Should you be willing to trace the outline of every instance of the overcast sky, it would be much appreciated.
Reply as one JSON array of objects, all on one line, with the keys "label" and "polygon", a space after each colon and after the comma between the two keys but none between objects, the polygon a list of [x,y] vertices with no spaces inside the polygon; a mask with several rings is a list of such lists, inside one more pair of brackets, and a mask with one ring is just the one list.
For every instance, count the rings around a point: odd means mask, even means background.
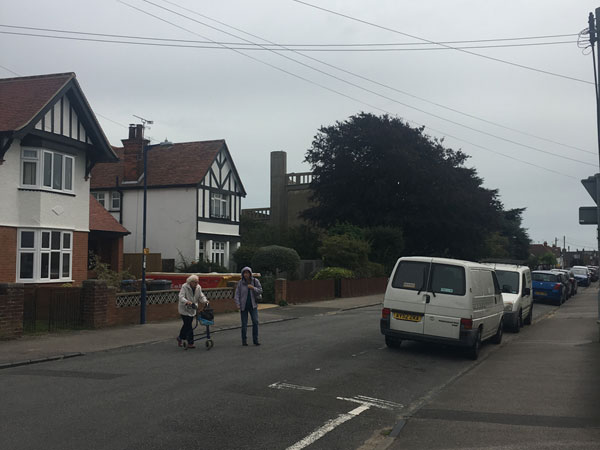
[{"label": "overcast sky", "polygon": [[[269,202],[269,153],[278,149],[288,152],[288,173],[311,170],[302,160],[319,127],[331,125],[361,111],[395,114],[413,125],[424,124],[428,135],[445,138],[446,147],[461,149],[471,157],[466,164],[476,168],[486,187],[498,189],[505,208],[527,207],[523,222],[534,242],[565,240],[570,249],[596,247],[596,227],[578,225],[578,207],[594,205],[580,181],[598,171],[598,150],[594,96],[592,55],[578,47],[576,35],[587,27],[587,17],[600,3],[586,0],[452,0],[384,0],[306,1],[345,16],[341,16],[290,0],[169,0],[110,0],[0,1],[0,78],[73,71],[110,142],[118,147],[127,135],[127,125],[138,121],[133,114],[155,121],[147,134],[158,142],[167,138],[174,143],[225,138],[248,194],[242,207],[267,207]],[[303,52],[237,49],[241,44],[271,42],[290,46]],[[492,41],[443,44],[450,47],[495,46],[461,51],[425,42]],[[27,33],[86,39],[70,40],[8,34]],[[97,42],[89,39],[153,43],[163,46]],[[65,31],[127,36],[122,38],[65,33]],[[23,29],[15,26],[60,30],[64,32]],[[374,46],[351,47],[347,44],[379,44]],[[133,36],[163,40],[139,40]],[[503,40],[542,36],[536,39]],[[203,42],[164,41],[168,39]]]}]

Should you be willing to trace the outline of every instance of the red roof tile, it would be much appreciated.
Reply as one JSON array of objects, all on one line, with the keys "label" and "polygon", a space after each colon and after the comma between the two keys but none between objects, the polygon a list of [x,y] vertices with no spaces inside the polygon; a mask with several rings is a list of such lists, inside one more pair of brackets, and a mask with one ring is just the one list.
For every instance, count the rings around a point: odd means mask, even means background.
[{"label": "red roof tile", "polygon": [[131,233],[119,223],[96,199],[90,195],[89,220],[89,227],[90,231],[99,231],[119,233],[124,235]]},{"label": "red roof tile", "polygon": [[56,95],[71,79],[75,78],[75,73],[63,73],[55,74],[26,77],[0,79],[0,97],[1,101],[0,114],[0,131],[13,131],[21,129],[29,123]]},{"label": "red roof tile", "polygon": [[[148,186],[191,185],[196,185],[201,182],[220,150],[226,145],[223,139],[219,140],[182,143],[177,143],[167,146],[159,145],[149,146],[147,157]],[[138,187],[143,186],[143,179],[138,183],[127,183],[123,186],[124,152],[123,148],[113,148],[120,161],[116,163],[98,163],[91,172],[91,189],[114,188],[118,176],[119,186]]]}]

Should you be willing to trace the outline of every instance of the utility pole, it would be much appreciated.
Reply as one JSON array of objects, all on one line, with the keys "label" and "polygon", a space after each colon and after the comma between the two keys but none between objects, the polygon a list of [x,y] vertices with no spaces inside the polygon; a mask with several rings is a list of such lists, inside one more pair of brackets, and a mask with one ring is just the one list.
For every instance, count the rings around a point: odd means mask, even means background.
[{"label": "utility pole", "polygon": [[147,301],[146,274],[146,269],[147,255],[150,251],[146,247],[146,235],[147,213],[147,147],[144,138],[144,132],[147,124],[153,124],[153,121],[134,115],[134,116],[142,121],[142,132],[143,172],[144,183],[143,194],[143,220],[142,245],[143,249],[142,256],[142,281],[140,301],[140,324],[146,324],[146,305]]}]

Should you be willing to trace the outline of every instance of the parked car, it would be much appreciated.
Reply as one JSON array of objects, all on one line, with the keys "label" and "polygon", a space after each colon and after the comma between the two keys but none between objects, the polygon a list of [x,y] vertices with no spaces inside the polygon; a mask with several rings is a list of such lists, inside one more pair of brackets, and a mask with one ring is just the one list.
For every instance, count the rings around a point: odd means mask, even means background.
[{"label": "parked car", "polygon": [[587,267],[583,266],[573,266],[571,269],[574,274],[579,286],[584,286],[586,287],[590,285],[591,281],[590,271]]},{"label": "parked car", "polygon": [[561,279],[561,281],[565,287],[566,293],[565,300],[570,298],[574,294],[574,290],[570,281],[568,274],[562,269],[552,269],[551,271],[560,275]]},{"label": "parked car", "polygon": [[573,269],[553,269],[553,271],[557,271],[565,273],[569,281],[570,285],[570,296],[577,294],[578,287],[578,283],[572,270]]},{"label": "parked car", "polygon": [[504,306],[504,327],[509,327],[513,331],[518,333],[524,324],[530,325],[532,321],[533,305],[533,301],[531,293],[532,283],[531,272],[528,266],[493,263],[485,263],[495,269],[499,284],[501,288]]},{"label": "parked car", "polygon": [[541,299],[554,301],[557,305],[561,305],[566,299],[566,289],[562,279],[561,274],[550,271],[532,271],[533,297],[534,300]]},{"label": "parked car", "polygon": [[590,275],[591,281],[592,282],[598,281],[599,277],[598,268],[597,266],[587,266],[590,271]]},{"label": "parked car", "polygon": [[503,313],[504,307],[501,291],[495,272],[491,267],[471,262],[450,259],[426,257],[403,257],[398,260],[390,277],[384,298],[380,328],[388,347],[398,347],[403,340],[427,341],[466,347],[472,359],[477,359],[482,342],[489,338],[495,343],[501,343],[503,331]]}]

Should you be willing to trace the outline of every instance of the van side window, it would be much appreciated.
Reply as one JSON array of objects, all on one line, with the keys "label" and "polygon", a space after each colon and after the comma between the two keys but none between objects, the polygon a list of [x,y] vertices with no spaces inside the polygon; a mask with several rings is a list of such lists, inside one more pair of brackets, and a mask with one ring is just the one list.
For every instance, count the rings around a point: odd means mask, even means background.
[{"label": "van side window", "polygon": [[438,293],[462,296],[466,291],[465,272],[463,267],[443,264],[433,264],[430,285],[431,292]]},{"label": "van side window", "polygon": [[430,264],[426,262],[404,261],[398,265],[391,285],[395,288],[413,290],[417,291],[424,290],[426,286],[426,282]]}]

